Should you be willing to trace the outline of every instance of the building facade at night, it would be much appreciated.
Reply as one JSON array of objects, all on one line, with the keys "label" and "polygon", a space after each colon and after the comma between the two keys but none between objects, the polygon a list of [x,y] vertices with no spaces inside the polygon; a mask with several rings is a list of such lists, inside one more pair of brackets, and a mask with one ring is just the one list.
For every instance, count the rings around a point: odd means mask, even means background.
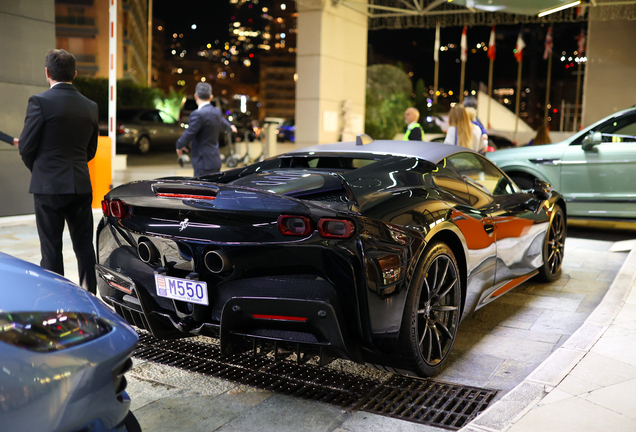
[{"label": "building facade at night", "polygon": [[[78,76],[108,78],[109,39],[108,35],[109,19],[109,0],[55,0],[55,18],[56,48],[67,50],[76,57]],[[118,5],[118,79],[131,79],[142,85],[147,84],[148,70],[148,0],[119,0]]]}]

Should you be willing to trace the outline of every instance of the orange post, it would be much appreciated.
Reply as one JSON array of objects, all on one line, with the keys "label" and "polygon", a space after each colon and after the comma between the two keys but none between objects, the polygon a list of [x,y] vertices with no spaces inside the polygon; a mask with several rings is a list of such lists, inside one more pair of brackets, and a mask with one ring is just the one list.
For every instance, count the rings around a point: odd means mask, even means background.
[{"label": "orange post", "polygon": [[93,197],[92,208],[101,208],[101,202],[104,196],[109,192],[112,187],[111,154],[111,140],[109,137],[101,136],[98,139],[98,145],[96,154],[93,160],[88,163],[89,172],[93,191]]}]

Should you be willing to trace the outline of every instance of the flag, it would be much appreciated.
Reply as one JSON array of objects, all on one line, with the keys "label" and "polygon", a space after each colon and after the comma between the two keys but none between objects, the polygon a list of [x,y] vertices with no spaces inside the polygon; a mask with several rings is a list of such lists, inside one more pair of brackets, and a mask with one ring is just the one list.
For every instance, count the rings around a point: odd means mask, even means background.
[{"label": "flag", "polygon": [[543,60],[547,60],[552,52],[553,45],[552,26],[550,26],[547,32],[546,37],[544,44],[545,50],[544,48]]},{"label": "flag", "polygon": [[487,54],[489,59],[494,61],[495,59],[496,52],[495,43],[495,26],[492,26],[488,48]]},{"label": "flag", "polygon": [[523,55],[523,50],[526,46],[523,40],[521,32],[520,32],[516,43],[515,52],[514,54],[516,58],[517,62],[521,62]]},{"label": "flag", "polygon": [[467,59],[467,49],[468,51],[467,42],[467,26],[464,26],[463,29],[461,39],[461,61],[466,63]]},{"label": "flag", "polygon": [[440,41],[440,25],[438,22],[437,24],[435,36],[434,53],[434,61],[437,62],[439,61]]},{"label": "flag", "polygon": [[577,39],[578,51],[578,57],[582,57],[583,52],[585,52],[586,48],[586,38],[585,34],[583,30],[581,30],[581,32]]}]

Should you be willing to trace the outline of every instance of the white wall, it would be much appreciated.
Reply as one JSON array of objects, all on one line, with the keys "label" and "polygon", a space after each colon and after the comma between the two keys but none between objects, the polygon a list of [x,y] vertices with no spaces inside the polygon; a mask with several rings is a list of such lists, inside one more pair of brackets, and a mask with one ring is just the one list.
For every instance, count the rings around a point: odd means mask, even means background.
[{"label": "white wall", "polygon": [[583,127],[587,126],[616,111],[627,108],[636,104],[636,58],[633,45],[636,40],[636,21],[620,20],[601,21],[591,20],[588,25],[587,46],[587,60],[583,93]]},{"label": "white wall", "polygon": [[363,133],[365,105],[368,27],[367,17],[342,5],[335,5],[330,1],[298,4],[297,72],[298,76],[296,90],[296,147],[334,142],[338,141],[343,125],[342,107],[345,100],[350,100],[350,116],[353,126],[352,133]]},{"label": "white wall", "polygon": [[[0,0],[0,131],[18,138],[22,130],[29,97],[48,89],[44,69],[45,56],[49,49],[55,48],[55,23],[54,0]],[[33,213],[33,198],[28,192],[30,173],[23,163],[16,148],[0,141],[0,203],[0,216],[6,216]]]}]

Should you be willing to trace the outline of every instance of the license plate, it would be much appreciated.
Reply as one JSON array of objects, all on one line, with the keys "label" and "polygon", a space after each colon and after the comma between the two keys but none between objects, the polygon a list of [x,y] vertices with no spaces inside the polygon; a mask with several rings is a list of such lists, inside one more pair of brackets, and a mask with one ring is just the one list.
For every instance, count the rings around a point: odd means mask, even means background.
[{"label": "license plate", "polygon": [[155,274],[155,279],[157,294],[162,297],[178,300],[190,303],[205,305],[209,305],[207,286],[206,282],[187,279],[176,278],[157,274]]}]

